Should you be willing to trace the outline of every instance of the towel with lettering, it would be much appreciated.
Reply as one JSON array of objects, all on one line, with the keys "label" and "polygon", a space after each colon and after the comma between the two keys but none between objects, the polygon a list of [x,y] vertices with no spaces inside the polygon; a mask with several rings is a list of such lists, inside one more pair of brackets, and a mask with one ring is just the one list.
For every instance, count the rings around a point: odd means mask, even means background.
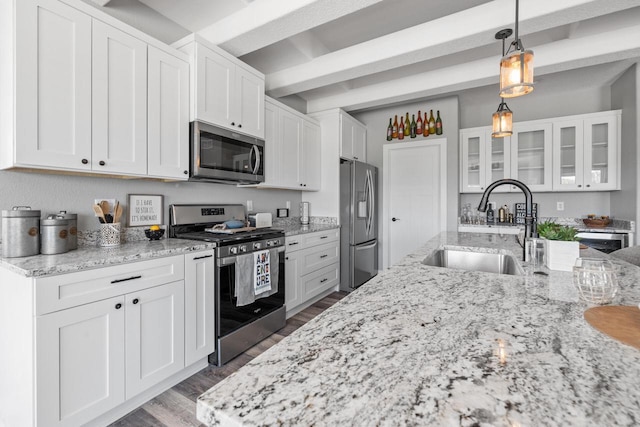
[{"label": "towel with lettering", "polygon": [[241,255],[236,258],[235,269],[235,288],[236,306],[244,306],[252,303],[257,299],[269,296],[278,292],[279,270],[279,254],[276,248],[249,254]]}]

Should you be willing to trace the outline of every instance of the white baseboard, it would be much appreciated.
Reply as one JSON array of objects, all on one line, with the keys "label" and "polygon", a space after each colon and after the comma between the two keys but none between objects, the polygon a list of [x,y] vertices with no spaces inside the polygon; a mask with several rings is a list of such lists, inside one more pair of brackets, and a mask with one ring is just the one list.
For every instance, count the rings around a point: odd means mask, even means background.
[{"label": "white baseboard", "polygon": [[301,311],[307,308],[315,303],[320,300],[334,292],[339,292],[339,284],[325,291],[305,302],[291,309],[287,309],[286,320],[295,315]]}]

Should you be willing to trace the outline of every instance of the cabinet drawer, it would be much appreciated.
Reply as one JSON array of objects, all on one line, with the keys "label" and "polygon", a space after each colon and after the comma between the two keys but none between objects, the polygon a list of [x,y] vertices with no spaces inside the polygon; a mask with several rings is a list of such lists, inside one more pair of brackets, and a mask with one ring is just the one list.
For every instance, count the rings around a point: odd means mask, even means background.
[{"label": "cabinet drawer", "polygon": [[302,261],[300,275],[304,275],[319,269],[335,263],[339,261],[339,247],[338,242],[334,242],[316,246],[304,250],[302,254]]},{"label": "cabinet drawer", "polygon": [[302,277],[303,300],[305,301],[339,284],[339,264],[336,263],[308,274]]},{"label": "cabinet drawer", "polygon": [[340,237],[340,228],[329,230],[286,237],[285,241],[286,249],[289,252],[305,249],[317,245],[335,241],[338,241]]},{"label": "cabinet drawer", "polygon": [[130,292],[184,279],[184,255],[160,258],[90,270],[41,278],[36,280],[35,284],[36,294],[36,314],[39,315],[119,295]]}]

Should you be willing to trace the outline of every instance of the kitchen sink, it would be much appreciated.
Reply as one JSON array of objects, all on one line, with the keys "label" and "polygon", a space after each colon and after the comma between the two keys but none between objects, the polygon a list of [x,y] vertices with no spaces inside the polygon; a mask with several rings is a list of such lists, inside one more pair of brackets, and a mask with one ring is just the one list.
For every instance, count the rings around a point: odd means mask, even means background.
[{"label": "kitchen sink", "polygon": [[518,261],[514,256],[504,254],[480,252],[446,248],[437,250],[423,261],[423,264],[432,266],[473,271],[479,271],[499,274],[516,275],[523,275],[523,271]]}]

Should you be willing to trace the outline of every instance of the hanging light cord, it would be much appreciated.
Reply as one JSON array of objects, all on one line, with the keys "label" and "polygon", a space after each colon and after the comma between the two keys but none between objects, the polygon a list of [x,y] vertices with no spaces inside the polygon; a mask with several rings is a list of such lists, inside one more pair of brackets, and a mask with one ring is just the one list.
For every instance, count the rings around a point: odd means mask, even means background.
[{"label": "hanging light cord", "polygon": [[504,47],[504,38],[503,41],[503,56],[505,56],[511,52],[513,46],[513,51],[524,50],[522,43],[519,37],[519,0],[516,0],[515,19],[515,26],[514,41],[510,43],[506,53]]}]

